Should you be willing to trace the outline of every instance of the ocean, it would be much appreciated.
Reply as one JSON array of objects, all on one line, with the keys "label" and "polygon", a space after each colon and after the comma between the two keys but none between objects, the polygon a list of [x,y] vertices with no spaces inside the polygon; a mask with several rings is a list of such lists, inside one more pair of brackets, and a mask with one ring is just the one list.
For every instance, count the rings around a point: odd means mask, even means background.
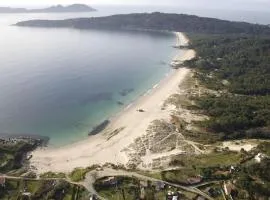
[{"label": "ocean", "polygon": [[46,14],[2,15],[0,21],[1,36],[0,43],[0,134],[35,135],[50,136],[50,146],[61,146],[81,140],[87,137],[90,130],[103,121],[113,116],[156,84],[171,70],[169,64],[178,51],[172,47],[176,42],[175,34],[169,33],[153,33],[147,32],[113,31],[82,30],[64,29],[22,28],[23,27],[8,26],[23,19],[44,18],[53,19],[78,17],[87,14]]},{"label": "ocean", "polygon": [[99,12],[84,13],[38,14],[0,14],[0,103],[0,134],[10,134],[21,135],[29,134],[46,136],[50,137],[50,146],[61,146],[81,140],[88,137],[88,132],[94,127],[119,112],[158,83],[171,70],[169,64],[174,56],[180,52],[171,47],[176,43],[175,35],[170,33],[91,30],[29,28],[9,26],[19,21],[33,19],[61,19],[98,16],[103,16],[120,13],[145,12],[157,11],[183,13],[198,14],[204,16],[221,18],[240,21],[245,21],[268,24],[269,15],[257,15],[234,13],[237,15],[227,15],[221,12],[203,12],[164,7],[160,8],[140,7],[98,7]]}]

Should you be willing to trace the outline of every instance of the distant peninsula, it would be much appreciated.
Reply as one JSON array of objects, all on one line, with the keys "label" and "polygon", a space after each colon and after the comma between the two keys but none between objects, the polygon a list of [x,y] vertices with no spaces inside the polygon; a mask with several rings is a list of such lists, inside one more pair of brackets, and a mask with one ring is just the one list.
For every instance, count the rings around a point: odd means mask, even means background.
[{"label": "distant peninsula", "polygon": [[6,7],[0,7],[0,13],[55,13],[74,12],[90,12],[95,11],[97,10],[87,5],[81,4],[73,4],[71,5],[66,6],[60,5],[52,6],[47,8],[37,9],[16,8]]},{"label": "distant peninsula", "polygon": [[20,22],[16,24],[17,26],[38,27],[44,27],[48,28],[51,27],[56,28],[67,27],[81,29],[111,29],[142,30],[155,30],[159,31],[161,30],[181,32],[195,33],[216,34],[253,34],[266,35],[270,34],[270,27],[265,25],[253,24],[248,23],[244,22],[235,22],[217,19],[213,18],[199,17],[194,15],[178,14],[171,14],[155,12],[153,13],[145,13],[129,14],[115,15],[104,17],[82,18],[77,19],[57,20],[33,20]]}]

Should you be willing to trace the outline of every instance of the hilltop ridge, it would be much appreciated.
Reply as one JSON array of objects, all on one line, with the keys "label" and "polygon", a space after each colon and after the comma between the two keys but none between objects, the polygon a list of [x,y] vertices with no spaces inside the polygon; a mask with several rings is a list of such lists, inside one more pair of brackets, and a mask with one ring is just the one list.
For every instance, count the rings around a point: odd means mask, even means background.
[{"label": "hilltop ridge", "polygon": [[16,24],[17,26],[40,27],[55,27],[53,28],[62,27],[67,27],[81,29],[123,29],[134,30],[138,29],[153,30],[161,30],[181,32],[194,33],[219,34],[264,34],[266,35],[270,33],[270,27],[265,25],[252,24],[244,22],[235,22],[223,20],[212,18],[201,17],[193,15],[181,14],[172,14],[155,12],[153,13],[143,13],[127,14],[115,15],[104,17],[83,18],[62,20],[33,20],[20,22]]},{"label": "hilltop ridge", "polygon": [[0,13],[52,13],[71,12],[89,12],[96,11],[95,9],[87,5],[81,4],[73,4],[68,6],[58,5],[40,9],[34,9],[18,8],[4,7],[0,7]]}]

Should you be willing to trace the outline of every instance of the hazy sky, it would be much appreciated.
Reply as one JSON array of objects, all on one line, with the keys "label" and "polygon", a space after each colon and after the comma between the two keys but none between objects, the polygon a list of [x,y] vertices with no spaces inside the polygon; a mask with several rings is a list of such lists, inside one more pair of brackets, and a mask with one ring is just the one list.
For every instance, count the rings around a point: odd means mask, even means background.
[{"label": "hazy sky", "polygon": [[0,0],[0,6],[23,6],[34,5],[36,6],[60,4],[82,3],[91,5],[100,4],[110,4],[141,5],[158,5],[156,6],[162,5],[187,7],[200,8],[228,9],[233,8],[231,9],[250,10],[266,10],[270,8],[270,0]]}]

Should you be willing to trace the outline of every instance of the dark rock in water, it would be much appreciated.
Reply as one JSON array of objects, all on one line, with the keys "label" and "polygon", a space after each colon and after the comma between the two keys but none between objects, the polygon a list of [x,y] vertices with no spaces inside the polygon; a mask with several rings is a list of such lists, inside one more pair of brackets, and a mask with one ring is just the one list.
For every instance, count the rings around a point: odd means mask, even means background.
[{"label": "dark rock in water", "polygon": [[118,93],[122,96],[126,96],[130,93],[134,91],[134,89],[132,88],[128,88],[124,89]]},{"label": "dark rock in water", "polygon": [[179,46],[173,46],[173,48],[182,49],[189,49],[189,46],[185,46],[181,45]]},{"label": "dark rock in water", "polygon": [[90,131],[88,135],[91,136],[91,135],[95,135],[101,132],[102,131],[109,125],[110,121],[108,120],[106,120],[100,124],[92,129],[92,131]]},{"label": "dark rock in water", "polygon": [[109,101],[112,100],[113,94],[108,92],[109,93],[101,93],[91,94],[88,98],[84,99],[82,103],[83,105],[86,104],[93,102],[105,101]]},{"label": "dark rock in water", "polygon": [[160,61],[160,63],[158,64],[163,65],[167,65],[168,63],[164,61]]},{"label": "dark rock in water", "polygon": [[123,102],[119,101],[117,101],[117,104],[121,106],[125,105],[124,104]]},{"label": "dark rock in water", "polygon": [[137,111],[143,113],[141,112],[145,112],[146,111],[142,109],[138,109]]}]

